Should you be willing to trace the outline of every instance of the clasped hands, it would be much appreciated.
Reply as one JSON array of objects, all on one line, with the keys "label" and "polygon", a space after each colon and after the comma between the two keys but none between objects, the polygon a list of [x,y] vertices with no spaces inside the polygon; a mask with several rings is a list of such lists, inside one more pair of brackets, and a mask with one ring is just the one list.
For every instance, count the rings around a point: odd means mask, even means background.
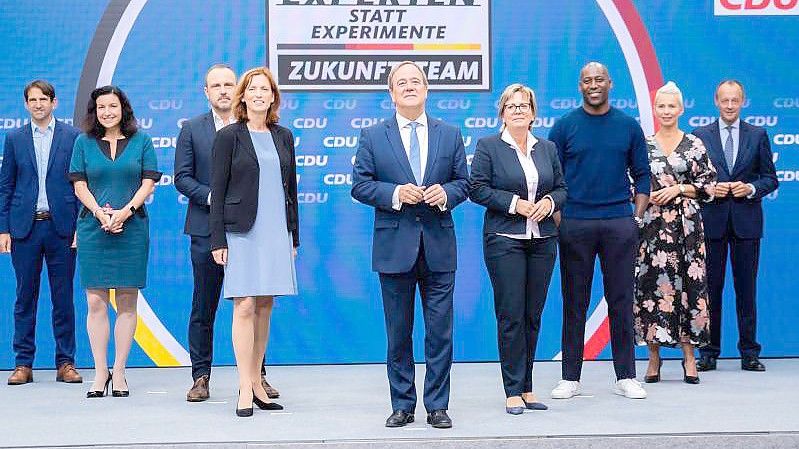
[{"label": "clasped hands", "polygon": [[545,197],[534,203],[530,201],[518,198],[515,207],[515,212],[528,218],[531,218],[538,223],[548,216],[554,205],[549,197]]},{"label": "clasped hands", "polygon": [[439,183],[428,187],[408,183],[399,187],[398,198],[401,203],[414,205],[423,202],[431,206],[445,207],[446,203],[446,194],[443,188]]},{"label": "clasped hands", "polygon": [[114,210],[109,206],[107,205],[94,210],[94,216],[100,223],[103,230],[109,233],[116,234],[123,232],[123,225],[126,220],[132,216],[132,214],[129,209]]},{"label": "clasped hands", "polygon": [[747,197],[753,193],[752,188],[747,184],[740,181],[733,182],[717,182],[714,191],[714,196],[718,198],[727,196],[731,193],[733,197],[740,198]]}]

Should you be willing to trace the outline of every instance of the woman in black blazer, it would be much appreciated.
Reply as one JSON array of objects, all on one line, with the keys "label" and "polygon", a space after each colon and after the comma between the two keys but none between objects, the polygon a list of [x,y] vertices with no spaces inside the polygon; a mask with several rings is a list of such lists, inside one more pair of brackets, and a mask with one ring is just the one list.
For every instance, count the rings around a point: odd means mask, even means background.
[{"label": "woman in black blazer", "polygon": [[266,67],[260,67],[245,72],[234,91],[233,108],[237,122],[219,130],[214,141],[210,207],[211,249],[215,261],[225,267],[224,296],[234,301],[232,337],[239,377],[239,397],[236,409],[237,416],[253,416],[253,404],[265,410],[278,410],[284,407],[270,401],[260,379],[260,369],[266,348],[274,296],[293,295],[298,293],[294,260],[299,243],[296,170],[293,135],[289,130],[277,125],[280,95],[272,74]]},{"label": "woman in black blazer", "polygon": [[506,413],[521,414],[525,409],[546,410],[546,406],[538,401],[532,389],[532,371],[541,317],[555,261],[557,228],[552,216],[566,199],[566,189],[555,145],[550,141],[534,137],[530,132],[537,109],[534,90],[520,84],[512,84],[505,89],[499,101],[499,115],[503,123],[501,134],[480,138],[472,161],[469,198],[474,202],[487,208],[483,225],[485,262],[493,288],[501,369],[506,398]]}]

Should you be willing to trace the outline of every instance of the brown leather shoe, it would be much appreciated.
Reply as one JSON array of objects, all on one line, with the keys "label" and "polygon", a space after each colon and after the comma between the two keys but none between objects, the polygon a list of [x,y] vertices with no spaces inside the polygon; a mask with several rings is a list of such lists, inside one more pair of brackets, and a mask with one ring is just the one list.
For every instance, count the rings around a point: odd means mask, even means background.
[{"label": "brown leather shoe", "polygon": [[17,366],[12,374],[8,377],[8,385],[20,385],[28,383],[33,382],[32,368],[25,366]]},{"label": "brown leather shoe", "polygon": [[191,389],[187,393],[187,401],[192,402],[201,402],[207,400],[209,397],[209,375],[204,375],[196,379]]},{"label": "brown leather shoe", "polygon": [[82,383],[83,381],[82,377],[77,371],[72,363],[64,363],[58,367],[56,378],[56,381],[60,382],[71,383]]},{"label": "brown leather shoe", "polygon": [[261,382],[263,387],[267,394],[268,398],[272,399],[279,398],[280,395],[278,390],[270,385],[266,379],[265,374],[262,374],[261,378]]}]

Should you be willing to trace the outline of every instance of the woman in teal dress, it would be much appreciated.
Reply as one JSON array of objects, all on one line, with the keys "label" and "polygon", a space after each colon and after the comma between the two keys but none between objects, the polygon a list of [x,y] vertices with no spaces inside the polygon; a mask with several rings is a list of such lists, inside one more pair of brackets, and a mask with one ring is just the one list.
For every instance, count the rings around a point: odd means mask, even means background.
[{"label": "woman in teal dress", "polygon": [[[95,365],[95,380],[86,397],[103,397],[110,381],[113,397],[127,397],[129,392],[125,376],[125,366],[132,344],[137,322],[136,306],[139,288],[145,288],[149,245],[148,221],[144,203],[154,190],[155,183],[161,176],[150,137],[137,131],[135,117],[126,95],[116,86],[106,86],[95,89],[90,96],[84,127],[86,133],[80,135],[75,142],[69,173],[77,196],[83,204],[77,223],[77,249],[82,285],[86,290],[88,305],[87,329]],[[115,289],[117,316],[114,329],[115,355],[113,370],[108,370],[107,353],[110,329],[108,312],[110,289]]]}]

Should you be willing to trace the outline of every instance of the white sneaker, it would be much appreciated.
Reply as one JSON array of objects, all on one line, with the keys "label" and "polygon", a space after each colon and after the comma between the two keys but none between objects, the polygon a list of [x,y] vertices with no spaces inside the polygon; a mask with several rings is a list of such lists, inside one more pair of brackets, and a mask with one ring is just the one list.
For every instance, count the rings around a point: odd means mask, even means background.
[{"label": "white sneaker", "polygon": [[643,399],[647,397],[647,394],[640,382],[635,379],[629,378],[619,380],[615,383],[614,390],[615,394],[624,396],[631,399]]},{"label": "white sneaker", "polygon": [[580,382],[576,381],[560,380],[556,386],[551,393],[551,397],[554,399],[568,399],[580,394]]}]

